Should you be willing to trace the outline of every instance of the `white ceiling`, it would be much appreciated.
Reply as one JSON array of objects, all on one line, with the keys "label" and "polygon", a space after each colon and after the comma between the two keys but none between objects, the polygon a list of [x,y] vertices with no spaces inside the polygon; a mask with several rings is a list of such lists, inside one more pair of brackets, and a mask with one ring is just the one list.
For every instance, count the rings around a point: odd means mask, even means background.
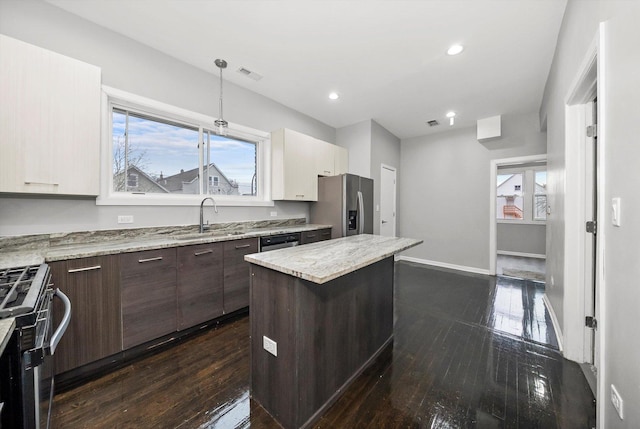
[{"label": "white ceiling", "polygon": [[[451,129],[444,114],[451,109],[457,112],[455,128],[475,125],[477,119],[506,113],[529,113],[538,111],[567,0],[424,0],[400,1],[357,0],[335,1],[301,0],[260,1],[242,0],[46,0],[57,6],[216,75],[215,58],[225,59],[229,63],[224,79],[268,97],[336,128],[372,118],[401,139]],[[454,58],[445,54],[452,43],[462,43],[466,50]],[[242,66],[263,76],[258,82],[236,72]],[[442,125],[430,129],[425,122],[436,118]],[[340,100],[330,101],[327,96],[333,90],[341,95]]]}]

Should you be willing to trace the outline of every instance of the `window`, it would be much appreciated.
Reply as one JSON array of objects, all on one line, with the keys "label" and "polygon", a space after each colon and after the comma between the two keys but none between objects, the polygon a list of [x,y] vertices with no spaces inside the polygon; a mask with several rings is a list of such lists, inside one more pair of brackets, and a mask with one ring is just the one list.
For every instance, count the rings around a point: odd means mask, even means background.
[{"label": "window", "polygon": [[98,204],[109,204],[194,205],[200,202],[203,195],[215,194],[218,205],[272,205],[269,196],[268,164],[269,134],[230,123],[227,135],[221,136],[212,131],[215,119],[103,86],[109,113],[109,144],[110,159],[105,162],[105,171],[112,172],[103,184]]},{"label": "window", "polygon": [[546,221],[546,171],[545,166],[536,165],[517,167],[499,167],[497,175],[496,205],[496,216],[497,220],[524,222]]},{"label": "window", "polygon": [[544,171],[535,171],[535,179],[534,184],[535,188],[534,195],[534,203],[533,207],[534,211],[534,220],[546,220],[547,197],[546,192],[546,170]]}]

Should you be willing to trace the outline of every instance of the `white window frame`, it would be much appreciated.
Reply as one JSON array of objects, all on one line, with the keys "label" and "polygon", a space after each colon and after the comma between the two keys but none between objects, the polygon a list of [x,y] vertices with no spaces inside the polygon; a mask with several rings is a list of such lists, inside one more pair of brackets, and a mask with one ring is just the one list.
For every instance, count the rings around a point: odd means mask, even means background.
[{"label": "white window frame", "polygon": [[[543,166],[511,167],[512,168],[497,169],[497,174],[522,174],[523,176],[522,192],[523,204],[523,209],[524,219],[499,219],[496,212],[495,219],[497,223],[512,224],[523,224],[546,225],[546,219],[534,219],[534,209],[533,204],[535,204],[535,172],[546,170],[548,166]],[[495,206],[496,201],[492,202]],[[496,194],[496,198],[500,196]],[[533,188],[532,190],[528,188]]]},{"label": "white window frame", "polygon": [[[160,194],[152,193],[146,194],[117,192],[113,192],[112,155],[112,111],[114,107],[139,112],[156,117],[198,128],[201,135],[204,130],[214,130],[216,118],[184,109],[104,85],[102,85],[102,117],[100,194],[96,200],[96,205],[153,206],[186,206],[199,205],[204,197],[213,196],[218,206],[275,206],[271,196],[271,152],[270,133],[254,129],[233,123],[229,123],[227,136],[256,143],[257,157],[256,173],[258,180],[257,196],[241,196],[194,194]],[[203,177],[203,164],[205,145],[200,145],[199,177]]]}]

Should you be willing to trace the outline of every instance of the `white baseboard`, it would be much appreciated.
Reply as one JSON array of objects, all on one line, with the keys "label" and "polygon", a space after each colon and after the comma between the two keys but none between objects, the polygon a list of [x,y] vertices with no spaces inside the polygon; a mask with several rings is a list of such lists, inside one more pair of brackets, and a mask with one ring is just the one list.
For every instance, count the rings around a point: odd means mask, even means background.
[{"label": "white baseboard", "polygon": [[502,251],[498,250],[497,253],[498,255],[511,256],[524,257],[542,259],[546,259],[546,255],[542,254],[538,254],[519,252],[506,251]]},{"label": "white baseboard", "polygon": [[543,294],[543,301],[550,315],[556,336],[557,341],[559,349],[562,354],[563,351],[563,334],[556,315],[554,310],[550,303],[546,294]]},{"label": "white baseboard", "polygon": [[437,267],[450,269],[467,272],[473,273],[477,274],[490,275],[490,271],[487,269],[482,269],[474,267],[463,266],[459,265],[441,262],[427,260],[403,255],[399,255],[396,259],[398,261],[405,261],[412,262],[420,264],[433,266]]}]

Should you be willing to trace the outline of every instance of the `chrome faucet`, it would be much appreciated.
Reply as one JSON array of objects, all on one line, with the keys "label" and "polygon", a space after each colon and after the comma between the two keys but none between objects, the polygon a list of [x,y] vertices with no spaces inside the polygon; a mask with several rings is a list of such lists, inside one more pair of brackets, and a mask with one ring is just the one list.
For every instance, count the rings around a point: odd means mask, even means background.
[{"label": "chrome faucet", "polygon": [[206,200],[210,200],[212,201],[215,213],[218,213],[217,205],[215,201],[212,197],[206,197],[201,201],[200,208],[200,228],[199,233],[203,233],[210,228],[208,220],[205,226],[204,222],[203,211],[204,204]]}]

